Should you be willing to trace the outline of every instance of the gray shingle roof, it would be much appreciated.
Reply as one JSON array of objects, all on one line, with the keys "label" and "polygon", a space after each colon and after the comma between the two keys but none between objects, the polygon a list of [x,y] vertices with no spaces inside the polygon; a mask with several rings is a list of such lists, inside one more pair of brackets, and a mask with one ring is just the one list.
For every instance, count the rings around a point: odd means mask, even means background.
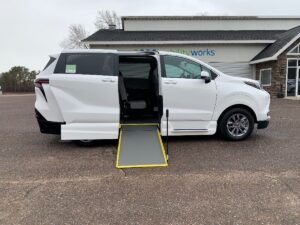
[{"label": "gray shingle roof", "polygon": [[278,35],[277,37],[277,41],[272,44],[269,45],[251,60],[252,61],[260,60],[261,59],[268,58],[273,56],[285,46],[295,37],[299,34],[300,34],[300,26],[298,26],[283,33]]},{"label": "gray shingle roof", "polygon": [[285,30],[254,30],[232,31],[125,31],[121,29],[111,30],[105,29],[99,30],[93,34],[82,41],[85,42],[108,42],[127,41],[131,42],[142,41],[210,41],[219,40],[232,41],[236,41],[271,40],[276,40],[274,43],[270,44],[250,61],[255,61],[271,57],[273,56],[285,46],[295,37],[300,33],[300,26],[294,28],[287,31]]},{"label": "gray shingle roof", "polygon": [[284,30],[259,30],[237,31],[125,31],[120,29],[114,30],[110,30],[106,29],[104,30],[100,30],[96,32],[82,41],[84,42],[103,41],[133,41],[131,42],[138,41],[202,41],[225,40],[277,40],[276,36],[284,32]]}]

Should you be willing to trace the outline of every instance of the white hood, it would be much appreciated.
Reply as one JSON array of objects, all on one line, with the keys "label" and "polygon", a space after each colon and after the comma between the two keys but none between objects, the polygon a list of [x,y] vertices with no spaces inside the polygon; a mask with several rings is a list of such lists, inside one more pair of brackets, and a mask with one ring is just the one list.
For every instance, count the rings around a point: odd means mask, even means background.
[{"label": "white hood", "polygon": [[223,81],[224,79],[227,80],[236,81],[245,82],[249,82],[254,83],[260,86],[260,81],[252,79],[240,77],[237,77],[229,75],[223,73],[219,76],[222,77]]}]

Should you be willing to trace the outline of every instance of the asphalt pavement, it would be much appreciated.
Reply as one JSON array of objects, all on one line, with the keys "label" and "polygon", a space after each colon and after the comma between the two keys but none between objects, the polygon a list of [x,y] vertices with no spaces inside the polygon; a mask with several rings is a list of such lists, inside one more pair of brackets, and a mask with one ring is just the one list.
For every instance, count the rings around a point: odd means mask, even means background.
[{"label": "asphalt pavement", "polygon": [[271,99],[271,122],[269,128],[262,130],[256,130],[250,138],[241,142],[227,142],[215,136],[205,137],[172,137],[169,144],[169,167],[132,169],[115,169],[117,141],[105,141],[92,148],[77,147],[73,142],[61,142],[59,136],[40,134],[34,113],[34,95],[0,96],[0,225],[25,224],[31,225],[38,224],[182,224],[273,224],[295,225],[300,224],[300,101],[280,99]]}]

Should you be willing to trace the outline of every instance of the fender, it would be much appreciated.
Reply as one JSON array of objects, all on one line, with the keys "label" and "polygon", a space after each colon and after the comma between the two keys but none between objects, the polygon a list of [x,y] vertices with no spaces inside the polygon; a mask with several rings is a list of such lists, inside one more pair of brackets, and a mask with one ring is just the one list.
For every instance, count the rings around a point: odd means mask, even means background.
[{"label": "fender", "polygon": [[255,114],[256,118],[257,117],[257,113],[258,105],[254,98],[250,95],[246,93],[242,92],[234,92],[221,99],[217,98],[217,100],[215,110],[212,119],[213,121],[217,121],[222,113],[227,109],[235,105],[244,105],[252,109]]}]

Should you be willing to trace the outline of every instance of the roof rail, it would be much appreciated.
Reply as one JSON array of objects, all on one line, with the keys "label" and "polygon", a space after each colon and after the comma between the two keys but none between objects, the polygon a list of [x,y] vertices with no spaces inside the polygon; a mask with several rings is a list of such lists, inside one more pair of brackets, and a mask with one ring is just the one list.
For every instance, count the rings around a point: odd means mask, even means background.
[{"label": "roof rail", "polygon": [[139,52],[147,54],[153,54],[151,55],[159,54],[159,51],[156,49],[140,49]]}]

